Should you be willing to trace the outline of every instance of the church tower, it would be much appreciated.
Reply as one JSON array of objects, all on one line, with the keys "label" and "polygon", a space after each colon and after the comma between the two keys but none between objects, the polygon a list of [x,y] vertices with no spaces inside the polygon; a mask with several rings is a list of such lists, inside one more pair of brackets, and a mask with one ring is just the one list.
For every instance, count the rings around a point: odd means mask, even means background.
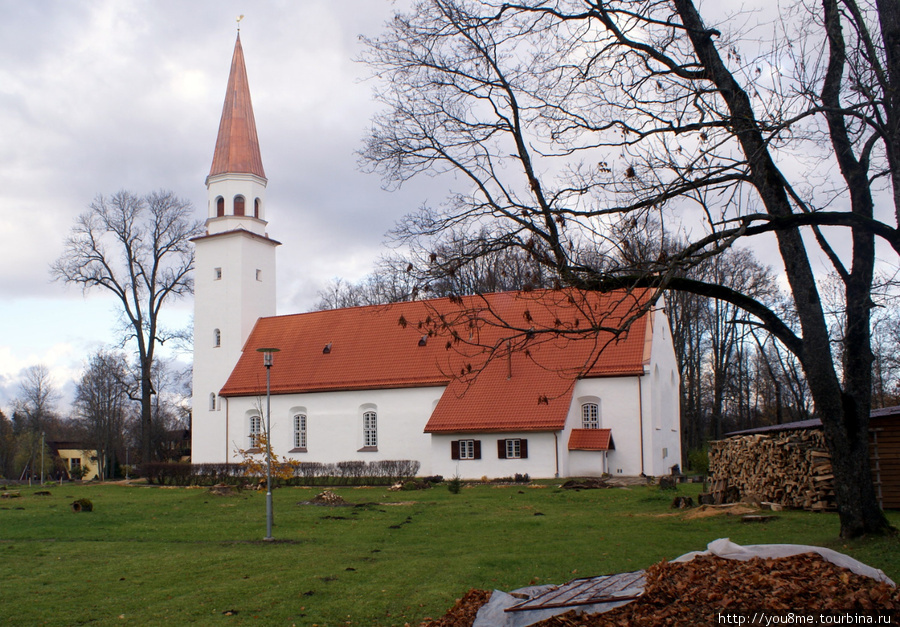
[{"label": "church tower", "polygon": [[275,315],[275,248],[281,243],[269,238],[267,231],[265,194],[267,182],[262,163],[240,36],[238,31],[211,169],[206,180],[208,192],[208,215],[205,235],[195,238],[195,269],[192,458],[193,463],[212,463],[229,461],[233,454],[234,442],[243,444],[241,434],[227,434],[227,401],[217,395],[240,357],[242,347],[258,318]]}]

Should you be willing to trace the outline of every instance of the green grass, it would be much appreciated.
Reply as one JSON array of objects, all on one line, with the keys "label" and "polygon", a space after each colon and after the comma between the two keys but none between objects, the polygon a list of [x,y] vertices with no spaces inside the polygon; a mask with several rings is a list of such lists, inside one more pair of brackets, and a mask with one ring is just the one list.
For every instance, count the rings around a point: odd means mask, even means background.
[{"label": "green grass", "polygon": [[[334,490],[351,503],[375,503],[360,507],[331,508],[297,505],[319,492],[311,488],[283,488],[275,491],[275,542],[265,542],[265,494],[251,491],[228,497],[210,495],[205,489],[104,485],[50,486],[51,496],[35,496],[35,489],[22,488],[22,498],[0,500],[0,624],[31,625],[183,625],[402,625],[441,615],[469,588],[509,590],[535,583],[561,583],[577,577],[635,570],[704,547],[712,540],[726,536],[738,543],[798,543],[825,546],[850,554],[900,580],[900,539],[870,539],[846,545],[838,539],[837,515],[780,511],[777,519],[765,524],[746,524],[731,516],[689,520],[668,508],[674,494],[647,487],[605,490],[563,491],[550,484],[542,488],[473,486],[454,496],[444,486],[417,492],[389,492],[383,488],[347,488]],[[94,512],[74,514],[70,509],[71,500],[84,497],[93,500]],[[699,486],[683,486],[678,493],[696,496]],[[900,526],[900,512],[888,514],[894,526]]]}]

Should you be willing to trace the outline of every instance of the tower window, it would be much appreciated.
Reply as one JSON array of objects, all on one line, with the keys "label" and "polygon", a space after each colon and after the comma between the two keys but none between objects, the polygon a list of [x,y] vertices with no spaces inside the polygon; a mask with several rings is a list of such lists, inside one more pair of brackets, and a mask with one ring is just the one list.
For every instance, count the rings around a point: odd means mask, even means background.
[{"label": "tower window", "polygon": [[209,408],[211,411],[215,411],[216,407],[216,397],[215,393],[210,393],[209,402]]},{"label": "tower window", "polygon": [[216,213],[217,217],[221,217],[225,215],[224,202],[224,198],[220,196],[216,200]]},{"label": "tower window", "polygon": [[243,196],[239,195],[234,197],[234,216],[245,216],[245,200]]},{"label": "tower window", "polygon": [[254,217],[259,219],[260,215],[260,199],[256,198],[254,202]]},{"label": "tower window", "polygon": [[220,347],[221,345],[221,333],[220,329],[215,329],[214,332],[214,347]]},{"label": "tower window", "polygon": [[256,280],[258,281],[262,281],[262,272],[260,269],[256,269]]},{"label": "tower window", "polygon": [[215,268],[214,269],[214,280],[221,280],[222,276],[222,269],[221,267],[217,267]]}]

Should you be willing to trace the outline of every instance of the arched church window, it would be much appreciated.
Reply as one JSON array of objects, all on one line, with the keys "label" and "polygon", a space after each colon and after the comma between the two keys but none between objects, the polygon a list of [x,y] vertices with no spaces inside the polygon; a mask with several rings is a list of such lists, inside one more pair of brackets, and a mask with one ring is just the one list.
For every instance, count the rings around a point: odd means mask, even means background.
[{"label": "arched church window", "polygon": [[220,347],[221,345],[221,333],[220,329],[215,329],[214,332],[214,347]]},{"label": "arched church window", "polygon": [[254,202],[254,217],[256,218],[260,218],[260,199],[256,198]]},{"label": "arched church window", "polygon": [[245,200],[243,196],[239,195],[234,197],[234,216],[245,216]]},{"label": "arched church window", "polygon": [[224,202],[224,198],[220,196],[216,200],[216,216],[221,217],[225,215]]},{"label": "arched church window", "polygon": [[374,411],[367,411],[363,413],[363,441],[364,447],[377,447],[378,442],[377,433],[377,413]]},{"label": "arched church window", "polygon": [[590,403],[584,403],[582,406],[582,429],[600,429],[600,418],[599,403]]},{"label": "arched church window", "polygon": [[261,444],[262,426],[262,420],[260,416],[256,415],[251,415],[249,418],[249,444],[250,448],[259,448]]}]

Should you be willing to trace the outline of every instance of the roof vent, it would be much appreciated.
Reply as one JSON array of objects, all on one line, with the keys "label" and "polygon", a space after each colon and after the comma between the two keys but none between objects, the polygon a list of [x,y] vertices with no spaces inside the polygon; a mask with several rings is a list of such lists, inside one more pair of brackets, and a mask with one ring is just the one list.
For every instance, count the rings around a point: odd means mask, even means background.
[{"label": "roof vent", "polygon": [[418,346],[426,346],[428,337],[428,335],[427,334],[422,336],[418,342]]},{"label": "roof vent", "polygon": [[330,341],[323,349],[323,354],[328,354],[331,352],[332,344]]}]

